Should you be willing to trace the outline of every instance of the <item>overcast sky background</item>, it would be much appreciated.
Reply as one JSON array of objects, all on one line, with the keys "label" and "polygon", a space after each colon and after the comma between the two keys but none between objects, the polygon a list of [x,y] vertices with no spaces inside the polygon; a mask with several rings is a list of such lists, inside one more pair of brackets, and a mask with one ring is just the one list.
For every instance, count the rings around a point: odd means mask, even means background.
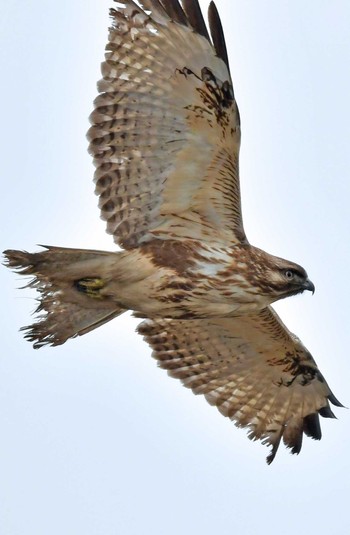
[{"label": "overcast sky background", "polygon": [[[247,439],[244,432],[157,367],[146,344],[134,332],[137,321],[126,315],[64,346],[34,351],[17,330],[31,322],[30,312],[35,308],[34,292],[16,290],[24,281],[3,267],[1,271],[2,347],[0,366],[0,535],[66,535],[213,534],[232,535],[316,533],[320,535],[349,534],[350,456],[350,411],[335,408],[338,420],[322,420],[323,438],[319,443],[306,438],[300,457],[292,456],[282,448],[270,468],[264,463],[268,449]],[[334,392],[343,404],[350,406],[349,309],[350,81],[350,3],[346,0],[216,0],[225,28],[234,85],[242,120],[241,179],[245,228],[251,243],[305,266],[317,292],[284,301],[276,307],[286,323],[309,348]],[[3,2],[0,21],[1,101],[1,248],[21,248],[34,251],[37,243],[113,250],[112,238],[105,234],[93,190],[93,167],[87,151],[86,133],[107,34],[109,0],[39,1]]]}]

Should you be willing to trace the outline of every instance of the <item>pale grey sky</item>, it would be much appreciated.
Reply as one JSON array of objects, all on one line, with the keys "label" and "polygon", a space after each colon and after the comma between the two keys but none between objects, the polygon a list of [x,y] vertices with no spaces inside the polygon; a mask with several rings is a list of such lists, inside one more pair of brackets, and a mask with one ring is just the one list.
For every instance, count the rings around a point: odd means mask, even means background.
[{"label": "pale grey sky", "polygon": [[[2,294],[2,352],[0,360],[0,535],[125,535],[154,534],[291,535],[308,533],[346,535],[350,529],[348,506],[350,491],[349,456],[350,412],[335,408],[338,420],[322,420],[323,438],[320,443],[305,438],[302,453],[296,458],[282,448],[270,468],[264,463],[268,449],[247,439],[245,433],[157,367],[146,344],[134,332],[137,322],[126,315],[83,337],[67,342],[64,346],[34,351],[17,330],[28,323],[35,304],[33,292],[16,290],[24,282],[4,268],[0,270]],[[274,254],[297,261],[305,267],[316,286],[316,293],[283,301],[277,308],[283,319],[311,351],[334,392],[345,405],[350,405],[349,252],[350,140],[350,64],[349,1],[333,0],[216,0],[225,28],[234,85],[242,120],[241,180],[245,226],[250,241]],[[1,247],[34,250],[37,243],[113,250],[113,240],[105,234],[93,192],[93,169],[85,137],[107,34],[109,0],[5,2],[0,21],[2,146]]]}]

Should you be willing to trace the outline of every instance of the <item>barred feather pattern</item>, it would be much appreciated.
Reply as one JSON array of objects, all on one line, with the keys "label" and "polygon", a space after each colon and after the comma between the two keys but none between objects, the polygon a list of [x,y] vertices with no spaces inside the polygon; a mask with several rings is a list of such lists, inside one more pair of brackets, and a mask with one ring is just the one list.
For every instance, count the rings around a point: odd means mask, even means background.
[{"label": "barred feather pattern", "polygon": [[294,453],[300,453],[303,433],[318,440],[322,437],[318,416],[334,417],[328,402],[342,406],[334,396],[312,357],[296,336],[288,331],[270,306],[257,314],[231,318],[216,318],[186,321],[159,319],[146,320],[137,328],[154,350],[153,355],[158,361],[160,367],[168,370],[169,375],[179,379],[196,394],[203,394],[209,403],[216,406],[222,414],[233,420],[237,426],[249,428],[248,437],[273,447],[266,461],[270,464],[275,456],[281,440]]},{"label": "barred feather pattern", "polygon": [[95,181],[102,216],[107,222],[107,231],[113,235],[116,242],[125,248],[131,248],[155,238],[170,239],[191,238],[205,240],[222,238],[228,243],[245,241],[241,213],[238,166],[240,135],[239,117],[227,66],[216,54],[212,43],[205,37],[171,19],[159,2],[141,2],[145,8],[153,8],[150,16],[134,3],[129,1],[111,11],[112,23],[102,70],[103,77],[98,86],[100,94],[95,101],[95,109],[91,115],[92,126],[88,132],[89,148],[96,166]]}]

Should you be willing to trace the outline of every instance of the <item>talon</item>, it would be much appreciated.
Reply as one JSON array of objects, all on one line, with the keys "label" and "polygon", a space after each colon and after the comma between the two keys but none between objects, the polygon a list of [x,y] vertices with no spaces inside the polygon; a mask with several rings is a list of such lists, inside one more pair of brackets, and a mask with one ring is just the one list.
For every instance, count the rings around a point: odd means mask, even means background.
[{"label": "talon", "polygon": [[74,281],[74,285],[77,289],[77,290],[95,298],[99,298],[103,297],[98,293],[105,285],[105,281],[99,278],[86,278]]}]

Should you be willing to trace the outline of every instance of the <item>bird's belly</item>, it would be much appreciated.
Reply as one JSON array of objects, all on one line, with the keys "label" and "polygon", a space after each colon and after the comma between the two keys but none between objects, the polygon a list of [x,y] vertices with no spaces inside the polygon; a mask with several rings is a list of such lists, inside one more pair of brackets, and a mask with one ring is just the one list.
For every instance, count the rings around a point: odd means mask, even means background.
[{"label": "bird's belly", "polygon": [[122,293],[120,304],[134,310],[138,315],[151,317],[187,318],[234,316],[248,314],[261,309],[268,305],[266,298],[238,286],[227,286],[220,284],[215,284],[215,280],[203,279],[192,277],[177,277],[164,273],[162,277],[154,275],[125,287]]},{"label": "bird's belly", "polygon": [[189,298],[189,305],[196,315],[204,317],[233,316],[248,314],[264,308],[269,304],[265,297],[246,290],[238,286],[233,286],[226,288],[212,286],[210,289],[206,284],[203,289]]}]

